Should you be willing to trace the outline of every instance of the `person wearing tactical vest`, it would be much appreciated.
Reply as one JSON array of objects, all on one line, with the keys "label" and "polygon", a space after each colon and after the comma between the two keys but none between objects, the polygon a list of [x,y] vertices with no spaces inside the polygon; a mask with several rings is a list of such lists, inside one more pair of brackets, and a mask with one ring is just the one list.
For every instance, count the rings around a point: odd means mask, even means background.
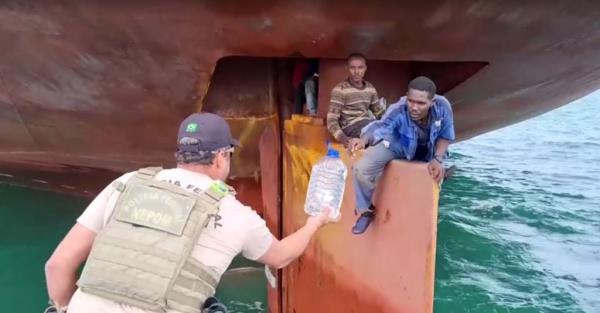
[{"label": "person wearing tactical vest", "polygon": [[[169,169],[147,168],[124,174],[109,185],[93,200],[55,250],[45,266],[48,294],[57,312],[80,313],[110,312],[145,313],[149,312],[190,313],[208,312],[202,306],[223,309],[212,297],[220,278],[237,254],[276,268],[284,267],[301,255],[318,229],[330,222],[327,208],[322,215],[308,218],[304,226],[281,241],[275,238],[255,211],[239,202],[235,197],[235,191],[224,183],[228,176],[232,154],[239,143],[232,138],[229,126],[220,116],[208,113],[193,113],[181,123],[178,136],[177,167]],[[85,265],[78,280],[76,271],[84,261]]]}]

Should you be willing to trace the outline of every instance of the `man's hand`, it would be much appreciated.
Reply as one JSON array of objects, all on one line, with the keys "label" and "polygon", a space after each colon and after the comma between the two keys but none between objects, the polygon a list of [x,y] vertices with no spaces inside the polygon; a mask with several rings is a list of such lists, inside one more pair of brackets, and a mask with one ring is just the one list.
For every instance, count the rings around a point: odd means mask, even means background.
[{"label": "man's hand", "polygon": [[306,223],[308,225],[312,225],[316,227],[318,229],[329,223],[336,222],[340,220],[341,218],[341,213],[334,219],[329,216],[331,211],[333,211],[329,208],[325,208],[319,215],[315,216],[309,216]]},{"label": "man's hand", "polygon": [[334,222],[340,219],[341,213],[335,220],[329,217],[331,210],[330,208],[326,208],[317,216],[312,216],[308,217],[306,224],[295,232],[282,239],[281,241],[274,238],[271,245],[264,255],[259,258],[258,261],[269,266],[277,268],[282,268],[286,266],[291,262],[301,255],[308,245],[312,237],[320,228],[329,223]]},{"label": "man's hand", "polygon": [[432,159],[428,164],[428,171],[432,178],[438,183],[441,181],[444,175],[444,170],[442,164],[439,163],[436,159]]},{"label": "man's hand", "polygon": [[367,143],[366,139],[358,138],[351,138],[348,143],[347,147],[351,154],[358,150],[364,149]]},{"label": "man's hand", "polygon": [[61,307],[59,310],[56,305],[52,305],[48,307],[44,310],[44,313],[66,313],[67,311],[66,307]]}]

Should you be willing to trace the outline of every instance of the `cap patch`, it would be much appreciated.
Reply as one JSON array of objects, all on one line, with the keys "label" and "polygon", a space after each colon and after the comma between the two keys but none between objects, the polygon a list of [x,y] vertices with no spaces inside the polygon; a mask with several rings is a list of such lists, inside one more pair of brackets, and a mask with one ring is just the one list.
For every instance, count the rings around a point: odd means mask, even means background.
[{"label": "cap patch", "polygon": [[191,123],[187,124],[186,128],[186,132],[192,132],[190,133],[197,132],[198,127],[197,123]]}]

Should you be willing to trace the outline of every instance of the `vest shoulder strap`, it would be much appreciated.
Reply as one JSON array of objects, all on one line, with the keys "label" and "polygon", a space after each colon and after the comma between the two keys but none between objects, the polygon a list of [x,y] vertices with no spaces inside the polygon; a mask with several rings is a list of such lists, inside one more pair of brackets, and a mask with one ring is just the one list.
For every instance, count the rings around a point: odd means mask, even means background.
[{"label": "vest shoulder strap", "polygon": [[[140,169],[131,177],[129,181],[133,181],[137,179],[141,180],[146,181],[152,180],[164,168],[160,167],[147,167]],[[129,182],[125,183],[116,180],[112,182],[112,187],[119,192],[124,192]]]},{"label": "vest shoulder strap", "polygon": [[126,184],[122,182],[116,180],[112,182],[112,187],[118,191],[119,192],[123,192],[126,188]]},{"label": "vest shoulder strap", "polygon": [[137,171],[135,175],[138,178],[149,180],[153,179],[159,172],[163,170],[163,168],[161,167],[145,167],[147,168],[142,168]]}]

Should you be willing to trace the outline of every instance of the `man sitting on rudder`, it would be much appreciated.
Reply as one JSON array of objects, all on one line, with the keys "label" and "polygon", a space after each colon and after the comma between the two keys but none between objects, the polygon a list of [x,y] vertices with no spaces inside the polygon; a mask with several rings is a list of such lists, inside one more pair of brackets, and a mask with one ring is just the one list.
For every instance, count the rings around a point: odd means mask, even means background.
[{"label": "man sitting on rudder", "polygon": [[394,159],[412,160],[428,162],[428,170],[435,181],[439,183],[443,179],[444,172],[442,164],[447,151],[448,146],[455,138],[452,109],[446,101],[434,101],[436,86],[429,78],[422,76],[414,79],[409,83],[405,103],[401,103],[399,107],[389,114],[379,127],[372,132],[367,132],[360,138],[350,140],[349,147],[351,151],[369,146],[360,160],[355,163],[353,169],[353,184],[357,209],[359,217],[352,230],[353,234],[362,234],[372,221],[375,215],[375,208],[371,201],[377,182],[387,163]]}]

